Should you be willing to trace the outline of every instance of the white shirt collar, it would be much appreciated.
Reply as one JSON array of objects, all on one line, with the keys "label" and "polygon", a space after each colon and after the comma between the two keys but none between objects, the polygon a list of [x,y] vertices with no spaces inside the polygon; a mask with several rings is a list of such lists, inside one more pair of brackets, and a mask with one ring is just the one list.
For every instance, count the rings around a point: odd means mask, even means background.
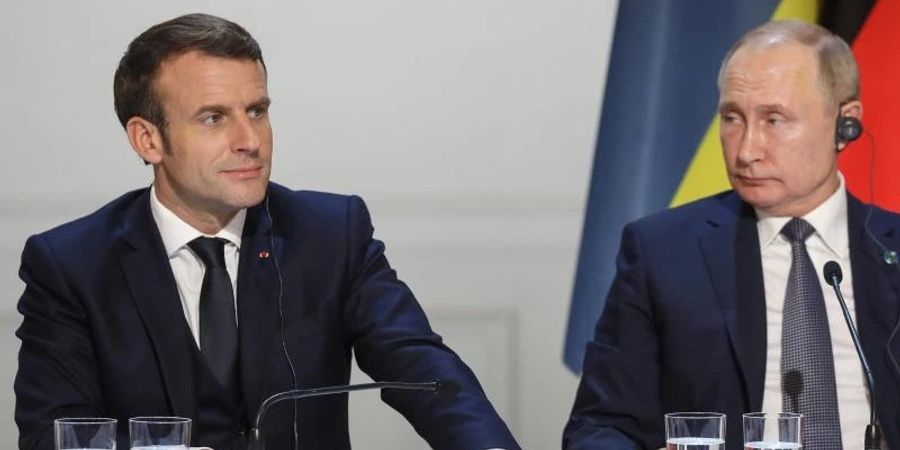
[{"label": "white shirt collar", "polygon": [[[160,232],[167,254],[170,258],[188,243],[198,237],[207,236],[184,221],[161,203],[156,196],[155,187],[151,187],[150,198],[151,213]],[[223,229],[218,232],[213,236],[225,239],[240,249],[242,232],[246,217],[246,209],[241,209],[229,222]]]},{"label": "white shirt collar", "polygon": [[[845,183],[843,175],[838,171],[839,187],[832,195],[816,208],[802,217],[815,228],[815,234],[819,236],[831,252],[839,258],[844,259],[848,258],[849,246],[847,227],[847,199]],[[758,221],[757,225],[761,244],[765,247],[773,243],[780,235],[781,230],[792,217],[779,217],[770,215],[756,209]]]}]

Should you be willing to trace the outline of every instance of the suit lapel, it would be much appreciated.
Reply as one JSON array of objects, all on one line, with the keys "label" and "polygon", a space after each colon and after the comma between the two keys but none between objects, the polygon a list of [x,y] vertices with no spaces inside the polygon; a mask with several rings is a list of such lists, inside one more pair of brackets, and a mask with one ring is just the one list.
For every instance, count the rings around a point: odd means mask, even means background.
[{"label": "suit lapel", "polygon": [[279,310],[279,301],[285,302],[285,298],[279,298],[282,287],[276,264],[284,264],[283,251],[283,239],[279,236],[271,236],[272,227],[264,207],[261,205],[248,210],[241,245],[237,293],[238,305],[241,381],[244,399],[248,406],[245,411],[254,412],[264,399],[267,376],[271,368],[268,367],[269,357],[281,346],[280,339],[281,328]]},{"label": "suit lapel", "polygon": [[[886,263],[884,256],[885,250],[899,249],[896,237],[895,223],[885,220],[882,212],[873,210],[867,231],[865,223],[870,208],[848,195],[848,223],[853,279],[853,287],[857,326],[863,350],[869,360],[876,382],[876,398],[884,399],[897,398],[899,375],[892,368],[888,352],[892,353],[896,359],[900,359],[900,339],[895,338],[889,347],[884,346],[900,317],[900,309],[897,301],[900,290],[900,278],[897,267]],[[876,404],[879,411],[879,418],[889,439],[896,437],[897,407],[889,400],[882,400]],[[889,442],[892,449],[898,442]]]},{"label": "suit lapel", "polygon": [[[873,323],[883,322],[892,328],[898,316],[898,305],[894,299],[897,292],[900,292],[900,277],[896,266],[885,263],[884,254],[886,250],[898,248],[894,229],[880,219],[881,214],[873,211],[867,232],[865,222],[869,209],[853,197],[848,195],[848,228],[854,284],[853,288],[858,310],[862,308],[857,315],[857,323],[865,323],[862,319],[871,319]],[[883,280],[889,280],[886,284]]]},{"label": "suit lapel", "polygon": [[731,344],[743,377],[745,406],[753,411],[761,410],[765,375],[766,353],[766,325],[765,298],[758,236],[755,214],[752,208],[740,201],[738,195],[730,194],[720,198],[722,206],[709,217],[705,226],[708,231],[700,236],[700,243],[710,277],[720,305]]},{"label": "suit lapel", "polygon": [[[196,351],[193,337],[184,317],[183,308],[160,235],[150,210],[149,188],[135,203],[126,216],[123,237],[133,249],[121,256],[121,263],[128,288],[155,350],[172,413],[180,416],[196,418],[198,409],[192,353]],[[264,398],[269,356],[280,347],[279,281],[275,263],[283,261],[283,239],[279,236],[270,237],[271,225],[262,205],[249,209],[242,236],[237,291],[241,379],[243,397],[248,405],[247,411],[255,411]]]},{"label": "suit lapel", "polygon": [[140,316],[154,349],[173,414],[188,417],[196,417],[196,400],[191,354],[195,346],[193,337],[187,324],[175,282],[161,238],[150,210],[150,190],[148,189],[138,199],[127,214],[123,236],[133,249],[121,257],[121,264],[127,284]]},{"label": "suit lapel", "polygon": [[[722,309],[731,344],[744,378],[745,402],[750,411],[761,410],[765,376],[766,354],[766,321],[764,285],[755,215],[751,207],[745,204],[734,194],[721,197],[722,207],[709,216],[706,226],[708,231],[700,234],[700,244],[715,291]],[[895,223],[884,219],[884,213],[877,210],[873,212],[867,231],[865,225],[868,208],[849,195],[848,208],[848,228],[853,275],[853,284],[857,321],[864,350],[869,357],[875,377],[880,398],[892,398],[897,393],[900,374],[891,371],[886,350],[900,360],[900,338],[895,339],[887,350],[884,344],[900,317],[900,307],[897,300],[900,289],[900,273],[896,266],[885,264],[884,251],[875,239],[887,249],[900,249]],[[882,401],[879,405],[881,421],[897,422],[897,407],[889,402]]]}]

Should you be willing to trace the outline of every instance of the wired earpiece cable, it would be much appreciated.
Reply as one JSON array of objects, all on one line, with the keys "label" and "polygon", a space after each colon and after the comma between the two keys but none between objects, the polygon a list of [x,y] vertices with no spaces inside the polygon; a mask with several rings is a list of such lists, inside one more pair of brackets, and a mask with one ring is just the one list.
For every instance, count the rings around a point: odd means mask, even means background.
[{"label": "wired earpiece cable", "polygon": [[[871,231],[869,224],[874,210],[875,192],[875,163],[877,151],[876,141],[874,135],[866,129],[864,132],[868,137],[872,144],[872,148],[869,167],[869,199],[866,216],[864,224],[864,230],[872,241],[882,250],[885,263],[894,266],[900,274],[900,268],[896,252],[887,248]],[[885,349],[896,375],[900,377],[900,365],[891,351],[891,345],[900,331],[900,316],[899,316],[887,340]]]},{"label": "wired earpiece cable", "polygon": [[[285,332],[286,334],[284,307],[283,302],[284,282],[279,263],[275,246],[274,236],[275,232],[274,223],[270,210],[269,199],[269,195],[267,191],[265,203],[265,210],[270,226],[269,234],[271,251],[278,281],[278,306],[280,325],[280,336],[282,353],[291,373],[292,386],[293,390],[298,390],[298,385],[296,371],[287,349]],[[293,406],[293,449],[299,450],[299,444],[298,405],[296,400],[292,402]]]}]

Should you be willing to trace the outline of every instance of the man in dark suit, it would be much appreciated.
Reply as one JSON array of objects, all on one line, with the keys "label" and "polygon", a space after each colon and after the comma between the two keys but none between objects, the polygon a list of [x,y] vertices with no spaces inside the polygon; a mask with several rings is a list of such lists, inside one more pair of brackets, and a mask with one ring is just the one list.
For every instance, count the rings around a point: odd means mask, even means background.
[{"label": "man in dark suit", "polygon": [[625,227],[614,280],[593,341],[588,344],[580,387],[562,442],[565,449],[653,449],[665,446],[663,414],[678,411],[719,411],[727,414],[726,447],[742,449],[742,413],[792,411],[804,413],[804,449],[861,448],[870,407],[863,375],[835,295],[822,280],[821,267],[830,259],[843,265],[844,291],[874,373],[877,412],[888,447],[900,449],[900,372],[895,361],[900,357],[900,342],[893,338],[898,326],[898,270],[889,250],[900,248],[899,216],[863,204],[847,192],[836,165],[837,155],[854,135],[839,127],[861,116],[857,67],[845,42],[818,26],[796,22],[772,22],[755,29],[738,41],[725,58],[719,75],[721,135],[725,164],[733,190],[637,221]]},{"label": "man in dark suit", "polygon": [[[424,312],[384,258],[384,244],[372,238],[373,230],[364,202],[356,197],[290,190],[269,182],[272,146],[265,67],[257,42],[236,23],[195,13],[153,26],[133,41],[121,61],[115,77],[115,108],[135,152],[154,169],[154,186],[127,193],[91,215],[30,238],[25,245],[20,274],[26,285],[18,307],[24,318],[17,334],[22,341],[15,387],[20,449],[53,449],[53,419],[64,417],[117,417],[120,448],[129,448],[127,418],[135,416],[183,416],[193,419],[193,443],[221,450],[245,448],[247,429],[263,399],[279,391],[347,384],[353,351],[360,367],[376,380],[419,382],[450,379],[461,387],[455,396],[422,392],[383,392],[383,400],[403,414],[434,449],[519,448],[470,370],[430,328]],[[275,405],[263,426],[268,448],[348,449],[347,395]]]}]

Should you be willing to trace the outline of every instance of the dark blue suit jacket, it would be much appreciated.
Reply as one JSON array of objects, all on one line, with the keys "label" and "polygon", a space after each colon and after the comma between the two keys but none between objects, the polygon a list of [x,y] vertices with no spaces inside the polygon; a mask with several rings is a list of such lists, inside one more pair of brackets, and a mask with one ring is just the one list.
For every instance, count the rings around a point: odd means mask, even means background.
[{"label": "dark blue suit jacket", "polygon": [[[277,275],[273,257],[260,258],[260,251],[277,255],[284,284],[283,305],[285,343],[296,371],[300,389],[348,384],[353,350],[360,367],[376,380],[405,381],[457,380],[462,390],[454,399],[423,392],[385,392],[382,399],[404,415],[434,449],[520,448],[486,398],[473,373],[434,333],[417,301],[387,263],[382,243],[372,238],[373,229],[363,201],[356,197],[292,191],[271,183],[268,198],[272,223],[261,205],[249,208],[242,238],[237,289],[241,378],[245,419],[251,420],[261,402],[271,394],[292,388],[291,375],[281,349]],[[61,417],[105,416],[119,418],[119,448],[127,448],[127,418],[142,415],[173,415],[197,418],[197,389],[191,363],[196,347],[185,318],[160,235],[150,212],[149,188],[126,194],[91,215],[30,238],[24,248],[20,276],[27,285],[18,305],[24,319],[17,333],[22,341],[15,387],[17,398],[15,417],[20,430],[21,449],[53,449],[53,419]],[[349,449],[346,396],[304,400],[300,406],[299,432],[302,449]],[[289,449],[292,409],[287,402],[270,410],[264,429],[269,449]],[[193,445],[228,446],[238,431],[194,429]]]},{"label": "dark blue suit jacket", "polygon": [[[588,344],[580,387],[563,440],[565,449],[656,449],[664,446],[664,413],[676,411],[719,411],[727,414],[727,449],[742,449],[742,414],[762,409],[766,356],[765,299],[755,212],[735,194],[730,191],[631,223],[625,227],[614,280],[593,341]],[[890,352],[900,359],[900,338],[887,343],[898,321],[900,277],[897,267],[885,264],[879,245],[867,235],[864,224],[868,208],[849,195],[848,224],[857,322],[864,351],[869,359],[875,377],[878,414],[889,448],[900,448],[900,376],[887,356]],[[868,228],[886,248],[900,249],[900,216],[873,208]]]}]

